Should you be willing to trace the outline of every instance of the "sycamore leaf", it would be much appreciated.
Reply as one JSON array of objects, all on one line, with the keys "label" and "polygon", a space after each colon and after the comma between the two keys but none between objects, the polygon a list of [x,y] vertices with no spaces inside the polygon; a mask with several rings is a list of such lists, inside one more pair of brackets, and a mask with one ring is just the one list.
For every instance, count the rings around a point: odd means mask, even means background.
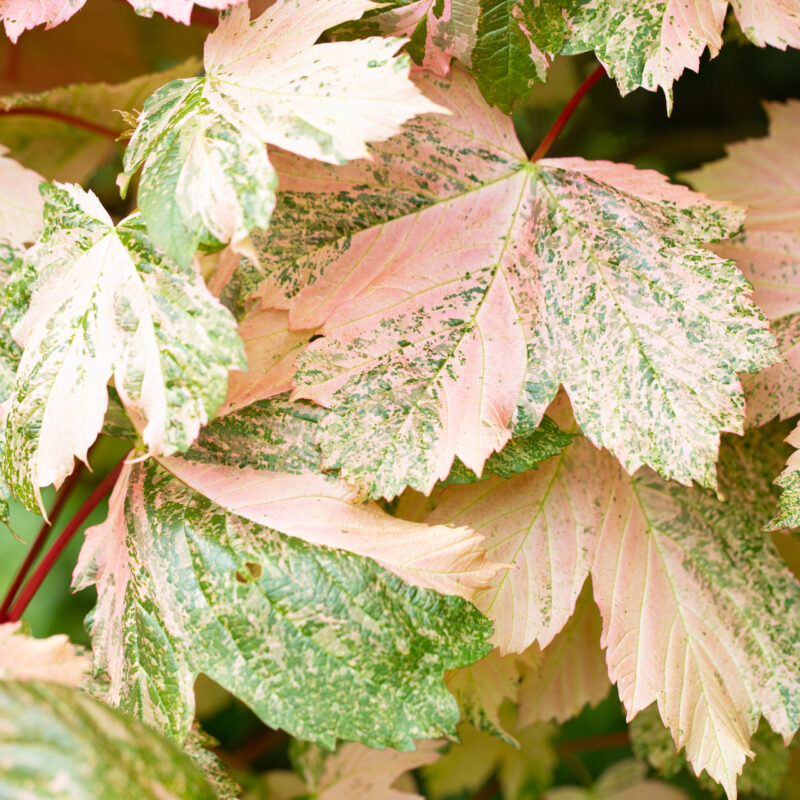
[{"label": "sycamore leaf", "polygon": [[[552,741],[557,731],[554,725],[544,724],[530,726],[517,732],[518,746],[514,746],[477,729],[464,722],[459,728],[460,744],[451,746],[447,753],[436,763],[423,770],[428,800],[445,800],[454,796],[469,797],[475,794],[496,774],[504,800],[525,800],[531,797],[539,797],[551,783],[558,758]],[[501,724],[508,729],[515,729],[514,710],[505,710]]]},{"label": "sycamore leaf", "polygon": [[628,759],[613,765],[606,770],[591,788],[559,787],[544,794],[543,800],[639,800],[643,797],[653,800],[686,800],[687,796],[683,790],[663,782],[646,779],[647,769],[646,765]]},{"label": "sycamore leaf", "polygon": [[[5,116],[0,116],[0,140],[22,164],[38,171],[49,180],[80,182],[88,180],[116,151],[117,147],[106,135],[67,123],[51,116]],[[96,83],[82,83],[56,87],[43,92],[14,94],[0,98],[0,109],[11,110],[23,107],[77,117],[100,128],[123,135],[127,125],[119,111],[139,108],[151,93],[168,81],[197,74],[201,65],[198,59],[190,59],[166,71],[143,75],[118,84]]]},{"label": "sycamore leaf", "polygon": [[0,681],[14,680],[55,682],[69,686],[77,687],[89,673],[91,661],[81,650],[70,643],[67,637],[61,634],[44,639],[36,639],[29,635],[21,622],[0,623]]},{"label": "sycamore leaf", "polygon": [[[593,49],[612,78],[616,80],[623,95],[640,86],[650,90],[663,89],[670,109],[672,102],[672,85],[685,69],[698,70],[701,56],[707,47],[714,58],[722,45],[721,35],[729,0],[701,0],[692,4],[681,0],[647,0],[633,4],[622,0],[572,0],[565,5],[569,33],[563,52],[571,54]],[[800,10],[794,0],[731,0],[741,29],[752,42],[760,46],[770,45],[783,49],[800,46]]]},{"label": "sycamore leaf", "polygon": [[372,39],[314,45],[317,38],[328,27],[357,16],[373,4],[368,0],[318,0],[313,4],[279,0],[252,22],[247,4],[234,8],[206,40],[203,78],[174,82],[157,91],[145,104],[126,154],[119,182],[123,192],[133,174],[144,165],[139,197],[141,209],[154,241],[180,263],[188,263],[198,245],[230,242],[238,248],[252,228],[266,227],[273,209],[276,178],[264,146],[267,142],[303,156],[339,163],[366,155],[366,142],[390,138],[404,121],[417,114],[441,110],[421,94],[408,78],[407,59],[394,56],[400,40]]},{"label": "sycamore leaf", "polygon": [[353,488],[332,476],[322,474],[319,453],[314,442],[322,409],[278,400],[259,403],[215,421],[203,430],[196,445],[181,458],[162,458],[160,463],[182,482],[233,513],[315,545],[339,548],[371,558],[412,585],[471,598],[501,567],[486,559],[481,537],[467,527],[432,526],[391,517],[373,503],[356,505],[357,494]]},{"label": "sycamore leaf", "polygon": [[[3,22],[7,36],[15,43],[21,34],[25,31],[43,24],[50,29],[68,20],[84,6],[86,0],[0,0],[0,18]],[[189,25],[191,12],[195,4],[206,8],[223,9],[245,0],[128,0],[137,12],[150,17],[154,11]]]},{"label": "sycamore leaf", "polygon": [[503,726],[500,716],[500,707],[506,699],[516,703],[518,697],[519,671],[516,657],[512,656],[501,657],[497,649],[493,649],[487,656],[476,663],[450,673],[446,679],[448,688],[457,700],[464,718],[472,724],[477,730],[486,732],[513,746],[517,746],[517,741]]},{"label": "sycamore leaf", "polygon": [[[720,430],[742,431],[744,397],[735,371],[754,372],[775,362],[776,352],[766,321],[749,298],[749,284],[733,266],[698,246],[739,228],[741,212],[666,182],[662,175],[623,165],[564,158],[527,164],[509,118],[486,107],[466,73],[454,67],[450,83],[423,76],[416,78],[436,103],[451,108],[451,117],[428,116],[408,124],[403,134],[372,149],[372,158],[334,169],[286,157],[277,163],[285,192],[276,230],[256,239],[262,276],[259,292],[264,307],[288,308],[293,330],[320,328],[325,337],[312,342],[299,358],[295,394],[333,409],[319,433],[326,464],[371,496],[392,498],[407,485],[426,494],[449,473],[455,456],[478,475],[487,457],[507,443],[514,417],[534,428],[562,383],[568,391],[580,426],[591,440],[610,449],[630,472],[647,463],[666,477],[713,486]],[[308,231],[303,243],[281,248],[290,221]]]},{"label": "sycamore leaf", "polygon": [[610,675],[631,718],[654,701],[676,741],[698,772],[704,768],[735,797],[735,778],[750,752],[748,743],[761,713],[782,736],[790,738],[800,723],[800,658],[796,644],[800,635],[800,585],[782,563],[769,538],[760,533],[775,499],[770,481],[782,456],[773,425],[752,431],[744,440],[729,440],[721,454],[721,492],[730,500],[722,501],[710,492],[669,484],[649,472],[631,480],[611,457],[576,439],[562,455],[543,464],[538,470],[505,481],[492,479],[473,485],[447,488],[428,522],[469,525],[485,534],[490,557],[512,561],[518,568],[499,575],[494,586],[475,600],[496,622],[495,642],[504,651],[522,651],[534,640],[546,645],[565,622],[589,572],[603,621],[602,640]]},{"label": "sycamore leaf", "polygon": [[47,683],[0,681],[0,765],[0,797],[30,800],[128,800],[132,798],[163,798],[167,800],[216,800],[216,795],[186,755],[147,726],[74,689]]},{"label": "sycamore leaf", "polygon": [[7,420],[3,472],[20,500],[33,511],[41,506],[39,487],[59,483],[72,471],[75,456],[85,461],[87,451],[101,429],[107,404],[107,383],[111,376],[127,411],[151,453],[170,453],[186,449],[225,398],[228,369],[246,366],[232,315],[210,295],[193,268],[181,269],[151,247],[139,216],[133,215],[115,227],[95,196],[77,187],[50,185],[46,186],[45,233],[28,255],[38,272],[30,307],[15,329],[15,336],[25,348],[17,374]]},{"label": "sycamore leaf", "polygon": [[42,219],[44,204],[38,188],[43,180],[41,176],[29,169],[24,168],[15,160],[7,157],[8,148],[0,144],[0,241],[16,246],[35,241],[42,229],[43,223]]},{"label": "sycamore leaf", "polygon": [[219,742],[204,731],[199,722],[195,721],[188,738],[183,744],[183,749],[189,756],[202,773],[208,783],[214,790],[217,800],[237,800],[240,796],[242,789],[234,780],[226,768],[211,748],[218,746]]},{"label": "sycamore leaf", "polygon": [[470,68],[484,97],[505,112],[510,111],[515,101],[527,98],[534,83],[544,81],[552,56],[562,50],[567,24],[562,9],[563,3],[546,0],[534,3],[523,0],[484,0],[480,3],[468,0],[418,0],[410,3],[398,3],[396,8],[390,8],[369,19],[385,35],[409,36],[411,40],[409,51],[417,63],[441,76],[447,75],[451,56]]},{"label": "sycamore leaf", "polygon": [[[425,800],[421,796],[399,790],[392,786],[401,776],[422,766],[431,764],[439,758],[437,751],[440,742],[418,742],[415,751],[401,752],[389,749],[377,751],[356,743],[342,744],[334,753],[324,756],[322,774],[307,782],[293,773],[277,772],[267,773],[264,779],[268,797],[272,800],[290,800],[299,796],[312,797],[316,800]],[[288,792],[285,787],[292,787]]]},{"label": "sycamore leaf", "polygon": [[561,723],[578,715],[586,705],[596,706],[608,695],[610,687],[607,668],[600,645],[601,621],[587,584],[577,602],[573,615],[549,645],[542,650],[535,642],[518,658],[521,663],[521,679],[518,692],[519,711],[517,724],[523,728],[536,722],[555,721]]},{"label": "sycamore leaf", "polygon": [[313,547],[233,515],[183,486],[151,460],[126,468],[112,496],[107,522],[89,530],[76,570],[76,586],[97,585],[98,605],[90,620],[96,666],[109,677],[106,700],[138,715],[180,741],[187,736],[193,715],[193,683],[200,671],[250,705],[266,724],[331,748],[338,738],[359,740],[372,747],[413,748],[412,739],[454,734],[458,706],[444,686],[443,671],[474,662],[487,652],[488,622],[464,600],[409,587],[367,559],[326,548]]},{"label": "sycamore leaf", "polygon": [[[780,736],[772,732],[762,720],[750,743],[755,755],[754,760],[746,763],[737,782],[737,790],[744,795],[754,794],[759,797],[779,798],[780,786],[789,766],[789,753]],[[629,726],[632,748],[639,759],[645,760],[664,778],[672,778],[687,766],[685,755],[676,751],[674,742],[661,721],[655,706],[651,706],[638,714]],[[717,797],[722,794],[720,787],[708,778],[704,773],[698,776],[702,787]]]},{"label": "sycamore leaf", "polygon": [[247,372],[235,372],[230,375],[227,398],[220,410],[220,414],[228,414],[248,406],[257,401],[270,398],[287,392],[291,389],[293,376],[296,370],[296,359],[315,331],[294,331],[289,328],[288,312],[272,309],[259,309],[240,320],[238,330],[244,344],[248,367]]}]

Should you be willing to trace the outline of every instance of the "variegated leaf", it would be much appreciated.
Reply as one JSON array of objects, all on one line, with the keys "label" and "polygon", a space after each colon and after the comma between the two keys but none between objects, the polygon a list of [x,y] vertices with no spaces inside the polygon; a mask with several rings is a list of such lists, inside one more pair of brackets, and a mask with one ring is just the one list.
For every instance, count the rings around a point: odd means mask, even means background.
[{"label": "variegated leaf", "polygon": [[160,736],[150,727],[107,706],[86,694],[67,687],[47,683],[0,681],[0,797],[33,800],[128,800],[134,798],[157,798],[165,800],[217,800],[217,796],[191,761],[180,749]]},{"label": "variegated leaf", "polygon": [[314,547],[228,513],[205,497],[196,494],[151,461],[126,468],[112,496],[108,521],[90,530],[76,570],[76,586],[97,585],[99,603],[90,621],[96,664],[109,678],[106,700],[140,716],[180,742],[187,736],[193,715],[195,678],[201,671],[247,703],[267,724],[331,748],[337,738],[359,740],[372,747],[412,748],[414,739],[453,734],[458,717],[457,705],[444,686],[443,671],[472,663],[487,652],[488,622],[465,601],[409,587],[367,559],[326,548]]},{"label": "variegated leaf", "polygon": [[602,643],[611,677],[631,718],[655,700],[666,725],[697,771],[705,769],[735,797],[735,779],[750,752],[748,742],[762,713],[776,731],[789,738],[800,724],[800,587],[761,530],[775,500],[770,478],[782,458],[778,428],[769,426],[752,431],[744,440],[729,440],[723,448],[720,489],[728,500],[722,501],[710,492],[669,484],[649,472],[631,480],[610,456],[576,440],[564,453],[533,472],[505,481],[491,479],[471,486],[448,488],[429,519],[431,523],[468,524],[486,534],[489,555],[506,560],[511,555],[518,569],[500,575],[494,587],[475,601],[496,620],[495,641],[505,650],[520,651],[536,640],[545,645],[565,621],[589,572],[603,620]]},{"label": "variegated leaf", "polygon": [[66,636],[61,634],[42,639],[33,638],[25,628],[22,622],[0,623],[0,682],[9,680],[54,682],[69,686],[77,687],[88,675],[91,664],[90,658],[78,648],[71,644]]},{"label": "variegated leaf", "polygon": [[303,780],[294,773],[276,772],[267,773],[264,780],[269,800],[289,800],[301,796],[312,797],[316,800],[425,800],[421,796],[394,788],[398,779],[417,768],[434,763],[440,757],[437,749],[441,742],[418,742],[415,750],[410,752],[399,752],[391,749],[375,750],[356,743],[344,743],[333,753],[314,753],[323,764],[321,774],[308,777],[312,780]]},{"label": "variegated leaf", "polygon": [[[43,24],[49,29],[67,21],[84,6],[86,0],[0,0],[0,18],[3,22],[7,36],[15,43],[24,31]],[[215,9],[224,9],[244,0],[128,0],[138,13],[149,16],[155,11],[186,24],[190,21],[191,11],[194,5]]]},{"label": "variegated leaf", "polygon": [[608,672],[600,645],[601,621],[587,583],[577,602],[573,615],[549,645],[542,650],[535,642],[518,658],[522,663],[518,697],[519,706],[518,725],[523,728],[537,722],[555,721],[561,723],[579,714],[586,705],[595,706],[607,697],[610,687]]},{"label": "variegated leaf", "polygon": [[431,526],[391,517],[373,503],[359,505],[356,491],[336,477],[322,474],[319,452],[314,443],[322,408],[276,400],[259,403],[213,422],[202,433],[196,445],[182,458],[161,459],[162,464],[183,483],[233,513],[315,545],[340,548],[372,559],[413,585],[470,598],[495,575],[501,566],[486,559],[481,537],[467,527]]},{"label": "variegated leaf", "polygon": [[366,142],[388,139],[409,117],[438,110],[409,80],[404,57],[394,57],[400,40],[372,39],[314,45],[317,38],[328,27],[359,15],[373,4],[368,0],[318,0],[313,4],[279,0],[252,22],[247,4],[234,8],[205,42],[205,78],[169,83],[147,100],[126,153],[120,183],[123,193],[132,175],[144,164],[140,195],[141,208],[154,241],[180,263],[188,263],[198,245],[241,244],[251,229],[267,226],[274,204],[275,176],[264,147],[268,142],[304,156],[336,163],[366,155]]},{"label": "variegated leaf", "polygon": [[546,0],[534,3],[521,0],[421,0],[409,3],[400,0],[368,20],[384,34],[410,37],[409,51],[417,63],[441,76],[447,75],[451,56],[470,68],[484,97],[507,113],[516,101],[527,98],[534,83],[544,81],[552,57],[562,49],[567,28],[562,3]]},{"label": "variegated leaf", "polygon": [[46,190],[45,233],[28,255],[38,274],[30,307],[13,331],[25,349],[16,377],[7,422],[3,472],[17,495],[32,511],[41,506],[39,487],[59,483],[72,471],[75,456],[85,461],[88,449],[100,430],[107,405],[107,382],[113,375],[118,393],[150,453],[170,453],[187,449],[204,423],[213,416],[226,395],[228,369],[246,365],[232,315],[211,296],[193,268],[181,269],[152,247],[137,214],[115,226],[95,196],[76,187],[49,185]]},{"label": "variegated leaf", "polygon": [[33,242],[42,230],[44,203],[39,191],[43,178],[33,171],[22,166],[15,160],[6,156],[8,148],[0,144],[0,242],[15,246]]},{"label": "variegated leaf", "polygon": [[[722,45],[722,31],[729,0],[700,0],[694,3],[683,0],[648,0],[634,4],[623,0],[572,0],[564,5],[569,33],[563,53],[574,53],[593,50],[610,75],[616,80],[621,92],[625,94],[640,86],[650,90],[664,89],[668,110],[672,104],[672,86],[685,69],[698,70],[700,58],[707,48],[714,58]],[[769,45],[781,48],[800,46],[800,10],[794,0],[731,0],[741,28],[751,41],[760,46]]]},{"label": "variegated leaf", "polygon": [[[299,359],[295,394],[332,408],[320,434],[326,464],[373,496],[394,497],[407,485],[426,493],[449,472],[455,456],[478,475],[486,459],[509,441],[513,417],[532,430],[562,383],[569,392],[580,426],[591,440],[610,449],[630,472],[647,463],[666,477],[713,486],[720,429],[739,432],[743,422],[743,394],[735,371],[754,372],[775,362],[776,352],[766,321],[748,297],[750,287],[735,267],[698,246],[738,229],[741,212],[667,183],[661,175],[624,166],[569,158],[526,163],[509,119],[483,104],[472,80],[458,67],[449,82],[422,76],[417,79],[434,101],[451,109],[451,117],[430,116],[407,125],[404,134],[372,148],[372,158],[336,170],[286,157],[277,162],[285,193],[269,234],[258,239],[263,306],[288,309],[291,328],[303,330],[320,326],[325,337],[311,343]],[[304,242],[283,247],[292,223],[309,231]],[[258,279],[252,270],[241,279],[251,285]]]}]

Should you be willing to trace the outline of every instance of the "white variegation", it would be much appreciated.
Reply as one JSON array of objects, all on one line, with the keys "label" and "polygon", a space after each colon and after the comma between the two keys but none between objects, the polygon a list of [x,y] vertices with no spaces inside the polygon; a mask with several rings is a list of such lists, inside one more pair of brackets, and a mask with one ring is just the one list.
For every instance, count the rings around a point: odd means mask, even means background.
[{"label": "white variegation", "polygon": [[76,687],[88,676],[91,664],[89,656],[80,649],[71,644],[66,635],[60,634],[41,639],[36,639],[29,635],[21,622],[0,623],[0,681],[12,680],[53,682]]},{"label": "white variegation", "polygon": [[12,158],[7,157],[8,148],[0,144],[0,240],[4,241],[16,246],[33,242],[42,230],[44,202],[39,192],[39,187],[44,179],[35,172],[22,166]]}]

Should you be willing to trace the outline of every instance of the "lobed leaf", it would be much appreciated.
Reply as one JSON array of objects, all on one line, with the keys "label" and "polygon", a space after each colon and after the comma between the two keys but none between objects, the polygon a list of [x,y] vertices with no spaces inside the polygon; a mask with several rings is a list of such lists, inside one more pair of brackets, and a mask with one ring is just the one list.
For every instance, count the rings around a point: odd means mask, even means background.
[{"label": "lobed leaf", "polygon": [[96,583],[99,602],[90,622],[97,667],[110,678],[106,700],[138,715],[181,742],[187,735],[193,714],[193,682],[201,671],[250,705],[268,726],[282,728],[297,736],[332,748],[337,738],[357,740],[373,747],[413,748],[413,739],[452,735],[458,718],[457,705],[444,686],[443,671],[473,662],[485,654],[489,624],[465,601],[411,588],[370,561],[343,552],[312,546],[231,514],[183,485],[151,461],[127,467],[112,496],[108,521],[88,532],[75,577],[77,588]]},{"label": "lobed leaf", "polygon": [[200,429],[225,399],[228,369],[245,366],[232,315],[212,297],[193,268],[180,269],[152,247],[136,214],[115,226],[95,196],[76,187],[48,185],[46,190],[45,233],[28,255],[38,274],[30,306],[15,328],[14,335],[25,347],[14,384],[7,421],[3,471],[14,492],[31,511],[41,506],[39,487],[59,483],[72,471],[75,456],[85,461],[88,448],[101,430],[107,403],[107,383],[113,374],[117,391],[150,453],[171,453],[188,448]]},{"label": "lobed leaf", "polygon": [[38,681],[53,682],[76,688],[88,674],[92,660],[79,648],[73,646],[65,635],[59,634],[43,639],[34,639],[20,621],[0,623],[0,692],[4,681]]},{"label": "lobed leaf", "polygon": [[[372,149],[372,158],[335,170],[286,157],[277,163],[285,195],[269,233],[258,239],[262,306],[288,309],[290,329],[320,328],[322,335],[299,356],[295,395],[332,408],[319,435],[325,463],[370,496],[393,498],[407,485],[426,494],[448,474],[455,457],[479,475],[486,459],[509,440],[514,419],[532,430],[562,383],[572,399],[579,425],[592,441],[610,449],[631,473],[644,463],[670,478],[713,486],[720,430],[742,431],[743,395],[736,371],[754,372],[775,362],[776,352],[764,319],[748,297],[750,287],[735,267],[700,247],[701,242],[726,236],[741,224],[741,212],[667,183],[663,176],[621,165],[567,158],[527,164],[508,118],[486,107],[469,77],[456,67],[449,82],[421,76],[416,78],[436,103],[451,108],[450,118],[427,117],[407,125],[404,134]],[[292,224],[310,231],[305,241],[282,248]],[[252,269],[242,280],[252,286],[259,278]]]}]

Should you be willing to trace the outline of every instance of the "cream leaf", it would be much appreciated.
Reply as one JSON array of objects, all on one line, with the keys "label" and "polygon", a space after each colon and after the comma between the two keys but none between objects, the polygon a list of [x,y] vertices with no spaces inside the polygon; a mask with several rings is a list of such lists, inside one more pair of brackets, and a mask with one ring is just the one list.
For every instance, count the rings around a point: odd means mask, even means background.
[{"label": "cream leaf", "polygon": [[70,643],[67,637],[61,634],[42,639],[35,639],[27,633],[21,622],[0,623],[0,680],[35,681],[53,682],[76,687],[88,676],[92,660],[78,648]]}]

